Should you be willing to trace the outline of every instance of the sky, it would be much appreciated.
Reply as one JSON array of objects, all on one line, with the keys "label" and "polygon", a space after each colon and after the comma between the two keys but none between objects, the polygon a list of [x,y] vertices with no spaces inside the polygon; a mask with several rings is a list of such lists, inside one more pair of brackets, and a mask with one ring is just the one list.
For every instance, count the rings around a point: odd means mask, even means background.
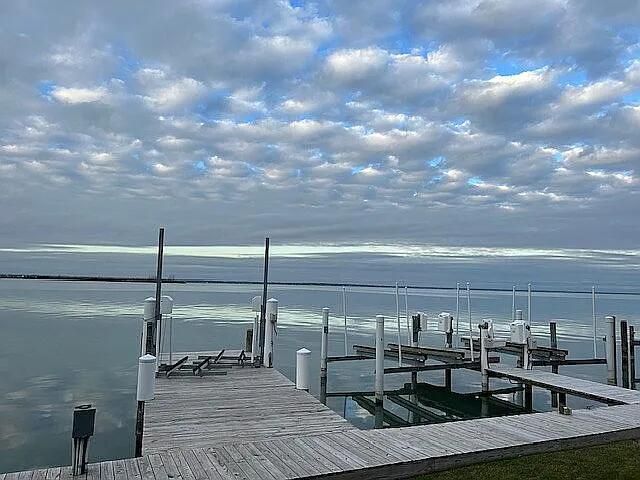
[{"label": "sky", "polygon": [[135,2],[116,0],[107,2],[26,0],[0,3],[0,246],[8,248],[42,244],[152,245],[159,225],[167,227],[167,242],[182,245],[258,245],[266,235],[281,244],[424,244],[490,247],[583,248],[636,249],[640,238],[640,3],[636,0],[602,0],[290,1],[202,0]]}]

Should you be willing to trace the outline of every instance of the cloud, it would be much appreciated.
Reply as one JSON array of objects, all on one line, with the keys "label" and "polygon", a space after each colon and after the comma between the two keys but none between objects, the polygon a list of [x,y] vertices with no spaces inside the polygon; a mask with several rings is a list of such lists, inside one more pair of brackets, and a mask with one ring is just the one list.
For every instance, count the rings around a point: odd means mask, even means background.
[{"label": "cloud", "polygon": [[[636,2],[617,0],[612,4],[558,0],[352,1],[158,2],[153,9],[121,0],[92,6],[77,0],[54,6],[42,0],[3,4],[0,25],[0,43],[13,46],[0,52],[0,60],[9,74],[0,91],[0,209],[0,244],[41,240],[33,225],[62,241],[95,236],[95,217],[104,219],[100,241],[139,242],[143,231],[165,222],[191,243],[212,241],[249,242],[269,232],[297,242],[367,238],[394,241],[401,238],[479,243],[550,244],[575,242],[629,245],[640,239],[637,223],[640,111],[639,14]],[[598,233],[604,224],[625,233],[605,240]],[[460,238],[460,222],[466,224],[464,240]],[[513,234],[515,217],[520,231]]]}]

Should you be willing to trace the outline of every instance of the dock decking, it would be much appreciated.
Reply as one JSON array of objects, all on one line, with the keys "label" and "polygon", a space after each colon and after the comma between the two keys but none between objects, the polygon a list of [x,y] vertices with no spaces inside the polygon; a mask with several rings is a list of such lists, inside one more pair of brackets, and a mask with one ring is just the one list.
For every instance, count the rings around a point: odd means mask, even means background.
[{"label": "dock decking", "polygon": [[356,429],[350,423],[306,392],[295,389],[295,385],[277,370],[247,366],[230,368],[225,376],[180,376],[167,378],[160,374],[157,379],[155,400],[147,402],[145,417],[143,453],[153,453],[177,447],[183,448],[208,447],[231,442],[263,440],[288,435],[302,436],[323,433],[332,433]]},{"label": "dock decking", "polygon": [[[640,408],[636,404],[574,411],[573,415],[561,415],[555,412],[540,413],[391,429],[361,431],[351,430],[307,436],[287,436],[252,442],[229,443],[210,447],[198,448],[189,447],[166,450],[139,458],[104,462],[89,465],[86,480],[167,480],[172,478],[186,480],[240,480],[313,478],[318,479],[399,479],[484,461],[507,458],[527,454],[600,444],[612,441],[640,438]],[[1,475],[0,480],[72,480],[69,467],[57,468]]]},{"label": "dock decking", "polygon": [[557,374],[541,370],[527,370],[520,368],[503,367],[494,365],[489,368],[489,376],[504,378],[544,388],[559,393],[564,393],[602,402],[609,404],[621,405],[628,404],[640,404],[640,391],[633,390]]}]

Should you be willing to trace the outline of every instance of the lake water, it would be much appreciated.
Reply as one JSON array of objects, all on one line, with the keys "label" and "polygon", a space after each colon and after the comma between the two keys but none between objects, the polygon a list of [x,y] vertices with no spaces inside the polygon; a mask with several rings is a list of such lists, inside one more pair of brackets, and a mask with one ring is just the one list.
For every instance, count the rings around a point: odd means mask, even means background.
[{"label": "lake water", "polygon": [[[71,412],[76,404],[91,403],[97,407],[96,432],[90,451],[92,461],[132,456],[135,409],[136,363],[140,345],[142,301],[155,292],[152,284],[15,280],[0,281],[0,472],[69,463]],[[588,291],[593,283],[602,291],[635,292],[636,264],[606,257],[561,259],[461,256],[451,258],[402,257],[361,253],[307,258],[274,257],[270,277],[276,281],[317,281],[389,284],[399,281],[415,285],[455,286],[455,282],[472,281],[472,287],[510,288],[514,282],[524,289],[529,281],[533,282],[532,329],[540,344],[548,345],[548,322],[558,322],[559,347],[569,349],[571,358],[592,357],[591,298],[589,294],[535,293],[536,289],[578,289]],[[174,297],[174,350],[204,350],[240,347],[254,317],[248,301],[261,290],[259,286],[233,285],[168,284],[162,292]],[[279,299],[280,311],[274,366],[290,378],[294,378],[295,350],[304,346],[312,350],[313,366],[319,370],[321,307],[331,308],[330,355],[344,355],[340,287],[273,286],[268,295]],[[4,272],[122,275],[152,275],[155,258],[146,254],[79,254],[3,252],[0,256]],[[396,309],[394,289],[347,288],[349,348],[354,344],[373,345],[375,314],[386,315],[386,341],[396,342]],[[167,275],[234,280],[261,280],[261,258],[201,258],[169,255],[165,262]],[[443,345],[443,338],[436,330],[435,317],[441,311],[455,312],[455,292],[450,290],[409,290],[409,311],[425,311],[431,320],[420,344]],[[497,336],[506,335],[511,315],[511,292],[472,292],[472,314],[474,326],[483,318],[494,318]],[[331,363],[329,371],[329,391],[373,390],[373,361]],[[603,315],[612,314],[640,326],[640,297],[633,295],[599,295],[597,299],[599,356],[603,356]],[[372,416],[351,399],[330,398],[329,406],[363,429],[373,426]],[[480,390],[480,376],[474,372],[454,371],[453,391],[472,392]],[[600,381],[606,378],[605,365],[562,368],[564,373]],[[409,374],[385,377],[385,389],[399,388],[409,381]],[[549,409],[549,395],[543,391],[535,391],[534,409]],[[441,385],[442,372],[420,373],[420,381]],[[468,331],[466,296],[461,297],[461,334]],[[526,311],[526,294],[518,295],[518,307]],[[571,398],[571,406],[584,406],[590,403]],[[396,414],[406,416],[406,411],[390,404]],[[318,394],[319,382],[313,382],[312,393]]]}]

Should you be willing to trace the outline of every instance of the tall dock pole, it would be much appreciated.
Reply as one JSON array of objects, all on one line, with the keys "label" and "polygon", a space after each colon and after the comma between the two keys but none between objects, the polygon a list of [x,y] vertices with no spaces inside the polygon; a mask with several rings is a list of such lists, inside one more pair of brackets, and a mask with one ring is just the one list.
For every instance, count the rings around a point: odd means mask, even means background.
[{"label": "tall dock pole", "polygon": [[266,307],[267,295],[268,277],[269,255],[269,245],[270,239],[266,236],[265,241],[264,268],[263,275],[263,291],[261,304],[259,328],[259,354],[257,360],[257,366],[262,366],[264,363],[265,335],[266,321]]},{"label": "tall dock pole", "polygon": [[157,263],[156,284],[154,316],[153,322],[147,322],[147,331],[146,338],[145,353],[151,355],[156,356],[157,352],[156,337],[156,333],[159,327],[161,312],[162,281],[163,261],[164,235],[164,229],[162,226],[159,230],[158,249]]},{"label": "tall dock pole", "polygon": [[322,326],[321,349],[320,381],[321,382],[320,389],[320,401],[324,404],[326,404],[327,376],[328,339],[329,329],[329,308],[325,306],[322,310]]}]

